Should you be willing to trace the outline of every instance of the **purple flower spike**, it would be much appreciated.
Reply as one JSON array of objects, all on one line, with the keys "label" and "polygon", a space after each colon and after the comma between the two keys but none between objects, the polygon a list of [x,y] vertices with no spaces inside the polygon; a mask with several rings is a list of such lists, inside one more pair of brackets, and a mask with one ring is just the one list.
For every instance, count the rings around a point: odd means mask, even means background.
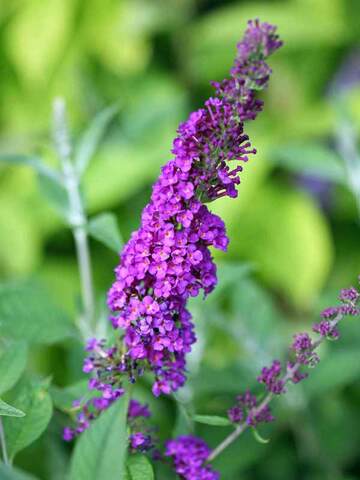
[{"label": "purple flower spike", "polygon": [[256,153],[244,131],[243,121],[255,118],[262,108],[262,102],[256,99],[257,91],[266,87],[271,71],[265,59],[282,45],[273,26],[256,20],[249,23],[243,39],[238,45],[238,53],[229,78],[219,83],[214,83],[215,95],[206,101],[204,107],[190,114],[188,120],[180,125],[172,149],[174,156],[161,170],[160,176],[154,185],[150,201],[143,211],[140,228],[134,232],[122,251],[120,265],[115,269],[116,279],[108,294],[108,305],[113,313],[111,320],[114,327],[123,329],[126,348],[125,357],[133,372],[140,364],[154,373],[155,377],[153,395],[168,394],[182,386],[185,382],[186,356],[196,339],[190,313],[187,309],[188,298],[198,296],[201,291],[207,296],[217,284],[216,269],[210,248],[226,251],[228,243],[224,222],[203,204],[225,196],[236,197],[242,169],[241,163],[247,162],[250,155]]}]

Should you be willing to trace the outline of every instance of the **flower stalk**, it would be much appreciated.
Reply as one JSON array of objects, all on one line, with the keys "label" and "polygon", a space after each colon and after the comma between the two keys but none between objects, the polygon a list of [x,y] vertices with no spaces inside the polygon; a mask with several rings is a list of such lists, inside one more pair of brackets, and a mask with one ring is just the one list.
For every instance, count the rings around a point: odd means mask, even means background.
[{"label": "flower stalk", "polygon": [[[227,437],[212,451],[207,460],[212,461],[218,456],[242,434],[252,425],[246,420],[238,425],[232,433]],[[303,364],[298,360],[292,367],[287,369],[287,371],[280,380],[281,383],[284,387],[288,382],[292,380]],[[269,392],[258,406],[252,412],[252,416],[255,417],[263,411],[269,404],[275,395],[273,392]],[[329,333],[333,332],[339,322],[343,319],[344,316],[340,311],[335,318],[330,321],[330,329]],[[310,350],[314,352],[326,338],[325,336],[321,336],[318,340],[314,342]]]},{"label": "flower stalk", "polygon": [[80,181],[71,157],[72,151],[66,118],[66,109],[64,99],[56,99],[54,103],[53,113],[54,129],[54,139],[63,174],[63,183],[67,193],[69,205],[68,220],[74,237],[80,276],[83,311],[79,324],[81,332],[85,339],[91,337],[94,330],[94,295],[91,264],[89,248],[88,236],[86,228],[87,220],[86,213],[84,208],[80,190]]},{"label": "flower stalk", "polygon": [[8,456],[6,443],[5,434],[3,426],[2,418],[0,416],[0,440],[2,455],[3,461],[5,465],[10,465],[9,459]]}]

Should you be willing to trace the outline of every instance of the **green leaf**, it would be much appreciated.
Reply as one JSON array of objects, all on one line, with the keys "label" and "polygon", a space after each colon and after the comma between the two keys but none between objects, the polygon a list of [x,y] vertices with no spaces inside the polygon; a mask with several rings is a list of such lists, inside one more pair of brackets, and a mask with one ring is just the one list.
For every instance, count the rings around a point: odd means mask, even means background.
[{"label": "green leaf", "polygon": [[271,154],[273,161],[279,165],[284,167],[293,172],[312,176],[342,184],[346,184],[346,179],[345,170],[339,156],[332,150],[324,145],[318,144],[310,144],[292,145],[285,145],[278,149],[274,150]]},{"label": "green leaf", "polygon": [[186,114],[186,97],[178,84],[168,77],[159,74],[146,76],[139,85],[134,84],[133,88],[134,94],[129,94],[129,101],[126,105],[126,115],[122,120],[121,136],[117,135],[104,145],[91,162],[84,176],[84,188],[86,192],[87,203],[90,211],[98,211],[108,209],[116,206],[130,195],[136,194],[141,188],[154,180],[158,174],[160,168],[167,160],[169,147],[178,123]]},{"label": "green leaf", "polygon": [[128,398],[125,394],[97,419],[93,422],[89,429],[84,432],[78,440],[73,454],[70,472],[70,480],[78,480],[123,479],[125,475],[125,471],[126,455],[128,446],[127,429],[126,423],[127,417]]},{"label": "green leaf", "polygon": [[[227,255],[228,259],[246,260],[255,264],[258,274],[269,286],[282,294],[297,307],[305,308],[311,305],[323,287],[331,267],[333,255],[333,247],[329,226],[321,210],[313,198],[305,193],[274,182],[268,182],[259,188],[254,196],[250,200],[251,208],[241,211],[241,202],[235,202],[231,199],[214,203],[213,211],[225,221],[230,242]],[[223,257],[221,252],[215,255]]]},{"label": "green leaf", "polygon": [[117,224],[116,215],[109,213],[103,213],[94,217],[90,220],[87,228],[90,235],[111,249],[118,253],[119,253],[122,247],[123,243],[119,229]]},{"label": "green leaf", "polygon": [[0,399],[0,415],[4,416],[17,417],[21,417],[25,416],[25,413],[18,409],[13,407]]},{"label": "green leaf", "polygon": [[52,404],[50,396],[47,391],[44,383],[24,381],[13,390],[10,397],[13,404],[25,412],[26,416],[22,418],[4,418],[4,426],[7,443],[9,457],[13,459],[17,453],[35,441],[45,430],[52,416]]},{"label": "green leaf", "polygon": [[[328,355],[320,353],[321,361],[310,373],[309,378],[304,382],[303,386],[307,395],[321,396],[325,395],[328,391],[336,390],[354,382],[360,375],[360,352],[354,349],[350,350],[345,350],[335,351],[335,349],[329,348]],[[331,345],[324,345],[325,348]]]},{"label": "green leaf", "polygon": [[154,480],[154,474],[152,466],[148,458],[144,455],[137,454],[128,456],[127,463],[127,472],[129,480]]},{"label": "green leaf", "polygon": [[196,422],[208,425],[217,426],[231,426],[232,424],[230,420],[228,418],[219,416],[207,415],[195,415],[194,418],[195,422]]},{"label": "green leaf", "polygon": [[20,377],[26,365],[28,348],[26,343],[22,341],[6,341],[2,347],[0,347],[0,395],[13,387]]},{"label": "green leaf", "polygon": [[78,144],[75,155],[75,166],[80,177],[83,174],[100,143],[110,122],[118,111],[118,106],[111,106],[97,114],[87,130],[84,133]]},{"label": "green leaf", "polygon": [[55,407],[59,409],[64,411],[68,411],[73,408],[72,405],[73,401],[83,398],[89,398],[91,394],[88,388],[88,380],[82,380],[64,388],[61,388],[54,385],[50,387],[50,393],[52,397]]},{"label": "green leaf", "polygon": [[256,441],[262,444],[266,444],[270,442],[270,439],[266,439],[262,437],[256,428],[251,428],[251,430]]},{"label": "green leaf", "polygon": [[43,173],[38,173],[38,180],[39,190],[47,200],[52,207],[57,211],[59,215],[67,221],[69,217],[69,202],[67,193],[63,185],[52,178],[42,174]]},{"label": "green leaf", "polygon": [[26,165],[32,168],[37,172],[42,175],[53,180],[56,183],[60,184],[60,177],[58,173],[54,170],[46,165],[42,161],[40,157],[22,154],[0,154],[0,161],[12,165]]},{"label": "green leaf", "polygon": [[37,478],[16,468],[12,466],[8,466],[2,463],[0,465],[0,476],[1,480],[37,480]]},{"label": "green leaf", "polygon": [[67,314],[59,307],[55,304],[46,288],[36,281],[19,282],[0,284],[0,329],[2,335],[17,339],[20,339],[36,343],[50,344],[64,339],[74,334],[75,330]]}]

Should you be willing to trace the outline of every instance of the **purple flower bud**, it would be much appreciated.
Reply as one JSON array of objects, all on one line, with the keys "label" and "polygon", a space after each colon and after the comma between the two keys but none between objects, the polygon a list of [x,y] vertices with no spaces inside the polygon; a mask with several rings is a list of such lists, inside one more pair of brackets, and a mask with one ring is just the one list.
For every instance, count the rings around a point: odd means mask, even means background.
[{"label": "purple flower bud", "polygon": [[347,289],[342,289],[340,293],[339,298],[342,302],[353,302],[353,303],[357,301],[359,297],[359,292],[353,287],[351,287]]},{"label": "purple flower bud", "polygon": [[318,323],[314,323],[312,330],[317,333],[324,337],[335,340],[339,338],[340,334],[338,329],[336,326],[332,327],[329,320],[323,320]]},{"label": "purple flower bud", "polygon": [[141,451],[139,452],[144,452],[150,449],[152,446],[151,436],[145,434],[141,432],[137,432],[135,433],[130,435],[129,439],[130,445],[130,447],[134,450]]},{"label": "purple flower bud", "polygon": [[284,393],[284,385],[283,381],[279,378],[281,374],[282,370],[282,366],[280,360],[274,360],[270,368],[264,366],[261,372],[261,375],[257,378],[258,382],[265,384],[268,391],[275,394],[279,394]]},{"label": "purple flower bud", "polygon": [[242,409],[238,406],[233,406],[235,407],[230,408],[227,413],[228,413],[228,417],[231,422],[236,423],[240,423],[244,418],[244,414]]},{"label": "purple flower bud", "polygon": [[68,442],[72,440],[74,437],[74,432],[71,428],[67,427],[66,426],[63,430],[63,439]]}]

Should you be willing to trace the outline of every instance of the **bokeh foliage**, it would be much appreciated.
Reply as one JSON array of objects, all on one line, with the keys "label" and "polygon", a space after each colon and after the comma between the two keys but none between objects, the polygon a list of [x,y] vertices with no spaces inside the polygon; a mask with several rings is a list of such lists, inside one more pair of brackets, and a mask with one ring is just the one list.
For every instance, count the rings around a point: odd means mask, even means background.
[{"label": "bokeh foliage", "polygon": [[[179,396],[185,408],[201,414],[223,414],[235,394],[252,384],[260,367],[274,356],[283,356],[292,332],[308,326],[321,307],[333,302],[338,288],[354,281],[360,268],[359,227],[355,201],[348,188],[342,160],[336,149],[336,134],[341,118],[333,100],[340,95],[357,132],[360,126],[359,45],[360,6],[356,0],[225,0],[0,0],[0,62],[3,68],[0,89],[0,152],[39,153],[50,165],[55,162],[49,135],[52,99],[59,95],[66,98],[75,139],[98,111],[111,104],[120,107],[84,178],[84,196],[90,215],[109,210],[116,214],[124,240],[138,224],[140,213],[149,196],[151,184],[169,155],[177,124],[210,94],[209,80],[225,77],[247,19],[256,17],[277,24],[286,46],[272,59],[274,74],[265,97],[265,112],[246,128],[259,153],[245,168],[238,200],[219,200],[213,210],[225,218],[231,242],[228,254],[218,254],[220,283],[218,293],[192,305],[199,341],[190,360],[190,383]],[[16,457],[16,464],[44,480],[66,478],[70,449],[58,437],[66,418],[58,411],[62,388],[83,379],[81,371],[82,348],[71,320],[79,306],[79,285],[72,238],[63,221],[46,201],[47,187],[28,166],[0,164],[0,334],[7,337],[0,366],[11,348],[21,352],[13,365],[13,378],[0,380],[0,392],[9,390],[22,373],[27,357],[26,377],[32,375],[33,392],[42,392],[42,402],[51,394],[57,410],[45,434]],[[279,421],[264,432],[272,438],[270,444],[261,445],[246,435],[216,462],[225,480],[270,479],[355,479],[360,471],[358,452],[360,384],[359,329],[354,320],[345,325],[342,342],[323,350],[323,362],[307,383],[294,389],[275,409]],[[181,408],[171,399],[153,400],[145,383],[137,386],[136,395],[151,404],[161,439],[189,429]],[[91,244],[99,306],[110,283],[118,256],[94,239]],[[228,427],[209,427],[196,423],[195,428],[212,446],[224,436]],[[9,400],[30,387],[24,379],[8,395]],[[40,296],[46,296],[46,309],[36,309]],[[51,376],[51,386],[40,382],[46,376]],[[160,479],[170,478],[169,472],[157,473]],[[42,411],[51,415],[49,403]]]}]

